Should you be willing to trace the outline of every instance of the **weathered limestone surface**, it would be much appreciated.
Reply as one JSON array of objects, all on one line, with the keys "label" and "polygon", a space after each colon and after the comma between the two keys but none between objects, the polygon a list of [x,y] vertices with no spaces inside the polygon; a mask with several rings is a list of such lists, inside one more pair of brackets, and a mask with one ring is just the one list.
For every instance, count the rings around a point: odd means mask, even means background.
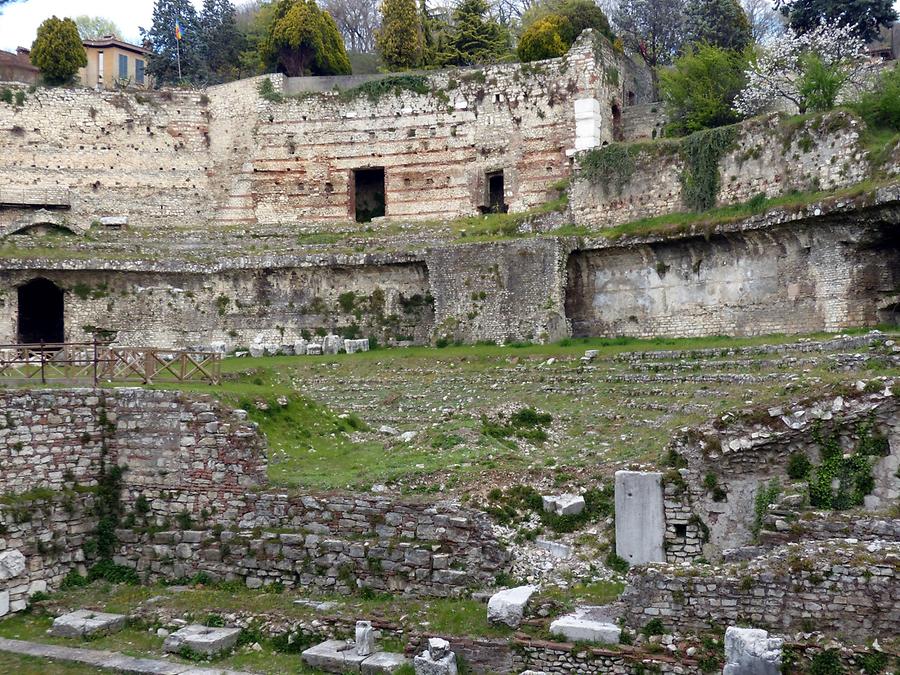
[{"label": "weathered limestone surface", "polygon": [[231,627],[211,627],[193,624],[184,627],[166,637],[163,646],[164,651],[176,653],[186,648],[195,653],[211,656],[219,655],[233,648],[237,641],[242,629]]},{"label": "weathered limestone surface", "polygon": [[618,644],[621,634],[621,628],[612,623],[583,618],[578,612],[574,614],[564,616],[551,622],[550,633],[564,638],[572,642],[581,641],[611,644]]},{"label": "weathered limestone surface", "polygon": [[664,547],[665,520],[663,500],[662,477],[661,473],[647,472],[617,471],[615,475],[616,554],[634,566],[650,562],[664,562],[666,558]]},{"label": "weathered limestone surface", "polygon": [[779,675],[781,671],[782,650],[783,640],[778,638],[768,638],[768,632],[760,629],[744,628],[729,626],[725,634],[725,643],[726,663],[722,675]]},{"label": "weathered limestone surface", "polygon": [[487,610],[488,621],[494,623],[502,623],[513,628],[517,628],[522,620],[527,603],[538,587],[532,586],[523,586],[504,590],[494,594],[489,600]]},{"label": "weathered limestone surface", "polygon": [[90,610],[78,610],[55,618],[49,634],[59,637],[75,638],[90,637],[113,634],[125,628],[128,619],[125,615],[97,612]]}]

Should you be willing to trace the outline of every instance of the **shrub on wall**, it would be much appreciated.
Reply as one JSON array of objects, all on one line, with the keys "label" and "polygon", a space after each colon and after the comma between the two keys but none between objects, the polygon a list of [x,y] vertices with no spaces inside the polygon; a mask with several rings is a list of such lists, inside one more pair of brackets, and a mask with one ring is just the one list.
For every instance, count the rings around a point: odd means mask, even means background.
[{"label": "shrub on wall", "polygon": [[32,63],[39,68],[44,79],[51,84],[63,84],[71,81],[81,67],[87,67],[87,58],[75,22],[69,18],[60,19],[54,16],[44,21],[39,27],[36,39],[32,45],[30,58]]}]

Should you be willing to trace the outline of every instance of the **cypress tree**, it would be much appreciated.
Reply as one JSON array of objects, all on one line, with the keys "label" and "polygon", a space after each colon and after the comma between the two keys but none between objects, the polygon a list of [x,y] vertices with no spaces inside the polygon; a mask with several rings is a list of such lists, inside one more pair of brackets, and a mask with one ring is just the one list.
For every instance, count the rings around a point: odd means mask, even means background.
[{"label": "cypress tree", "polygon": [[75,22],[69,18],[60,19],[54,16],[42,22],[37,31],[37,35],[31,49],[31,62],[41,70],[42,77],[50,84],[64,84],[72,80],[79,68],[87,66],[87,57]]},{"label": "cypress tree", "polygon": [[423,62],[423,33],[421,19],[415,0],[384,0],[381,6],[382,18],[381,28],[376,32],[376,47],[382,61],[389,69],[400,70],[418,67]]}]

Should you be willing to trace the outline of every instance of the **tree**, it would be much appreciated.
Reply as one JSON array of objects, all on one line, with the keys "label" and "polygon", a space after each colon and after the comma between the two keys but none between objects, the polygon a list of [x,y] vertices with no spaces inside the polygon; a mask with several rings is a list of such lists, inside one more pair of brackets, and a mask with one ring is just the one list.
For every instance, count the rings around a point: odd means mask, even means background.
[{"label": "tree", "polygon": [[565,19],[567,23],[561,36],[567,47],[571,46],[578,37],[585,29],[590,28],[605,36],[612,41],[615,37],[606,14],[600,7],[590,0],[545,0],[539,4],[534,5],[523,14],[522,21],[523,30],[527,31],[535,22],[549,15],[556,15]]},{"label": "tree", "polygon": [[752,31],[748,18],[737,0],[689,0],[685,10],[685,38],[688,43],[705,43],[742,52],[752,41]]},{"label": "tree", "polygon": [[877,85],[863,95],[853,106],[871,128],[890,129],[895,132],[900,131],[900,68],[896,65],[891,68],[883,71],[879,77]]},{"label": "tree", "polygon": [[370,0],[323,0],[322,6],[334,19],[343,37],[347,49],[352,52],[366,53],[375,51],[375,33],[380,24],[380,16],[377,3]]},{"label": "tree", "polygon": [[684,0],[621,0],[618,8],[614,15],[616,28],[626,47],[638,53],[650,68],[655,88],[657,79],[657,67],[671,63],[681,50],[683,39],[684,11]]},{"label": "tree", "polygon": [[80,36],[82,40],[87,40],[98,39],[110,35],[121,37],[121,32],[117,25],[112,21],[104,17],[97,16],[79,15],[74,20]]},{"label": "tree", "polygon": [[415,0],[383,0],[381,6],[382,20],[380,29],[376,33],[376,47],[383,64],[389,69],[396,70],[415,68],[422,64],[424,47],[423,33],[420,13]]},{"label": "tree", "polygon": [[558,57],[566,53],[568,46],[562,36],[568,27],[568,21],[562,16],[550,14],[535,21],[522,33],[517,49],[517,53],[521,62],[527,62]]},{"label": "tree", "polygon": [[[179,54],[180,58],[181,80],[193,82],[202,82],[206,80],[207,74],[202,53],[203,43],[198,18],[191,0],[155,0],[152,18],[153,23],[149,30],[140,28],[141,36],[152,52],[146,71],[160,84],[167,83],[175,83],[179,81]],[[176,20],[179,25],[182,39],[176,40]]]},{"label": "tree", "polygon": [[79,68],[87,66],[87,57],[75,22],[70,18],[60,19],[54,16],[42,22],[38,29],[36,38],[32,45],[30,57],[33,64],[39,68],[45,81],[51,84],[63,84],[72,80]]},{"label": "tree", "polygon": [[446,64],[469,65],[496,62],[509,51],[509,34],[499,23],[488,16],[488,6],[486,0],[461,0],[452,13],[453,24],[448,36],[445,51],[441,60]]},{"label": "tree", "polygon": [[662,99],[666,106],[670,121],[666,132],[672,135],[686,135],[700,130],[729,124],[739,121],[740,117],[733,107],[735,99],[744,87],[746,80],[745,72],[748,62],[748,54],[701,43],[689,49],[676,60],[672,68],[663,70],[660,74],[660,88]]},{"label": "tree", "polygon": [[865,43],[856,31],[856,26],[836,20],[828,22],[823,21],[816,29],[802,34],[792,29],[762,45],[747,70],[747,84],[735,101],[735,109],[741,115],[752,115],[778,104],[793,104],[802,114],[811,109],[826,109],[833,106],[839,93],[849,95],[861,91],[869,81],[873,68],[867,56]]},{"label": "tree", "polygon": [[755,42],[762,42],[783,32],[785,27],[783,17],[774,9],[769,0],[742,0],[742,5],[751,27],[751,33]]},{"label": "tree", "polygon": [[202,41],[202,54],[206,68],[212,79],[221,81],[238,75],[240,67],[240,57],[243,41],[237,27],[235,9],[231,0],[205,0],[199,21]]},{"label": "tree", "polygon": [[275,3],[261,0],[255,0],[249,3],[240,5],[236,12],[236,27],[241,36],[242,43],[244,47],[239,57],[240,69],[241,76],[255,75],[265,72],[265,64],[262,58],[262,44],[266,38],[275,15]]},{"label": "tree", "polygon": [[337,25],[329,14],[319,8],[313,0],[279,0],[268,33],[261,46],[263,60],[269,66],[289,76],[350,74],[351,68]]},{"label": "tree", "polygon": [[893,6],[893,0],[775,0],[775,5],[789,20],[790,27],[797,33],[807,33],[815,30],[822,21],[838,22],[852,26],[861,39],[867,43],[872,41],[878,37],[880,27],[889,25],[899,17]]}]

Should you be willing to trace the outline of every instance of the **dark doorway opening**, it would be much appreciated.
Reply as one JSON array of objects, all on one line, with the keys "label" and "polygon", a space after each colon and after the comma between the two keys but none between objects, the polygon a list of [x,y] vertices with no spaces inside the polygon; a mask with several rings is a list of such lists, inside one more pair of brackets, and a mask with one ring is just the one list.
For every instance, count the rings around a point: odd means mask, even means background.
[{"label": "dark doorway opening", "polygon": [[18,340],[20,344],[60,343],[64,342],[64,308],[63,291],[52,282],[44,278],[36,278],[18,288]]},{"label": "dark doorway opening", "polygon": [[374,218],[385,216],[385,173],[384,168],[367,168],[353,170],[353,201],[355,218],[356,222],[369,222]]},{"label": "dark doorway opening", "polygon": [[486,213],[508,213],[508,206],[505,202],[505,194],[504,175],[502,170],[485,173],[486,183],[486,203],[483,209]]},{"label": "dark doorway opening", "polygon": [[685,539],[687,536],[687,524],[675,524],[674,527],[675,532],[675,536],[680,539]]},{"label": "dark doorway opening", "polygon": [[624,136],[622,116],[621,109],[618,104],[614,102],[611,106],[613,139],[614,141],[619,142],[623,140]]}]

